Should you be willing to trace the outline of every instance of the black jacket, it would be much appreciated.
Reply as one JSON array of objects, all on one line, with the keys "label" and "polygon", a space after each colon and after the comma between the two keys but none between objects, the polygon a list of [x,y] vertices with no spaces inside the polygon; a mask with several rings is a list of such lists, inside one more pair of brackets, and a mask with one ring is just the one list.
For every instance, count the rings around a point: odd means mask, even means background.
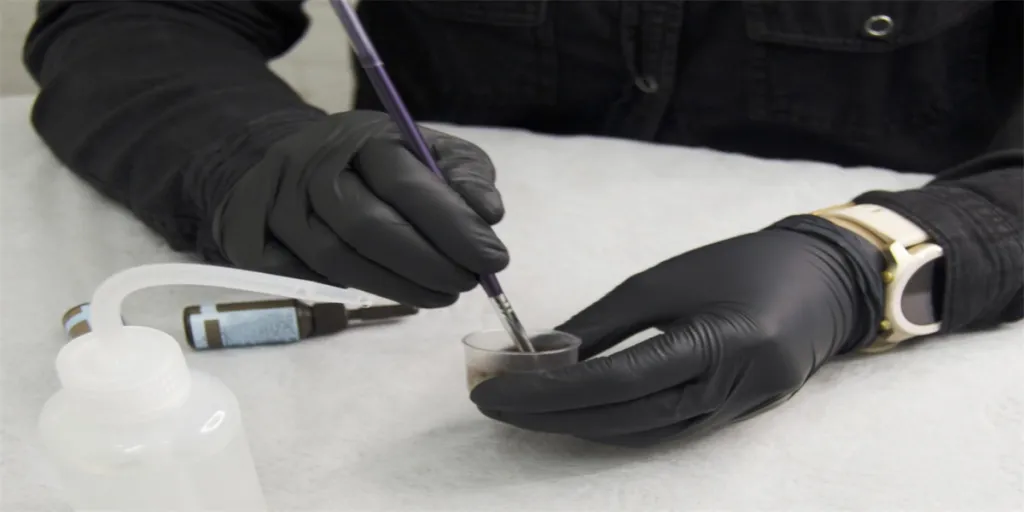
[{"label": "black jacket", "polygon": [[[1021,2],[945,1],[800,2],[568,1],[361,1],[361,17],[415,119],[506,126],[560,134],[598,134],[747,153],[768,158],[809,159],[938,174],[938,180],[919,190],[869,193],[856,200],[886,205],[921,225],[946,249],[943,330],[958,330],[1021,318],[1022,234],[1022,65],[1024,61]],[[201,247],[209,213],[194,196],[202,174],[219,172],[208,161],[239,169],[251,165],[289,125],[326,114],[306,104],[265,66],[268,60],[285,53],[308,27],[299,1],[43,2],[25,49],[25,63],[42,88],[32,116],[36,128],[61,161],[106,194],[126,205],[178,249]],[[356,97],[356,108],[381,109],[361,72]]]}]

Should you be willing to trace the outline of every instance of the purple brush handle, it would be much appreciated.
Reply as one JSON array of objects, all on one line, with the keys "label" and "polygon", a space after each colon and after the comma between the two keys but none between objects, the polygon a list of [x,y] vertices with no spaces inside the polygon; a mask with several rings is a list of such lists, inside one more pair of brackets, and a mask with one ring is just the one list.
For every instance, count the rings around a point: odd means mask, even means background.
[{"label": "purple brush handle", "polygon": [[[439,169],[427,144],[417,125],[409,113],[388,75],[380,58],[352,8],[345,0],[329,0],[348,35],[354,49],[357,58],[364,69],[379,99],[398,128],[402,136],[413,152],[438,178],[447,183],[444,176]],[[487,295],[492,298],[503,294],[502,289],[495,275],[488,274],[478,276],[481,286]]]}]

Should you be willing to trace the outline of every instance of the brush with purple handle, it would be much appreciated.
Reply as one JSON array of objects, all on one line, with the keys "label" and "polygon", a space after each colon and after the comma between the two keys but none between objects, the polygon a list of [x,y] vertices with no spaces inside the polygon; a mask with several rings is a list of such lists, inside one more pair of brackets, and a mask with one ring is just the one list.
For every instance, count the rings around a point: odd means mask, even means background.
[{"label": "brush with purple handle", "polygon": [[[446,180],[438,167],[424,138],[405,106],[387,73],[381,60],[352,7],[344,0],[329,0],[347,33],[356,55],[375,91],[390,117],[395,123],[411,151],[440,179]],[[519,350],[525,352],[536,352],[515,312],[494,274],[478,275],[480,284],[497,312],[501,322]]]}]

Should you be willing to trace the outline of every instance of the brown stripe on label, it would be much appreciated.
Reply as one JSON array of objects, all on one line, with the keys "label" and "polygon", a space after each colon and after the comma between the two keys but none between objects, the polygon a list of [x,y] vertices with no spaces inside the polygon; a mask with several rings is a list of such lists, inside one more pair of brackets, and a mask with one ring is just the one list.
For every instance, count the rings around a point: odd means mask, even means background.
[{"label": "brown stripe on label", "polygon": [[217,304],[215,307],[218,312],[223,312],[251,310],[278,308],[286,308],[295,306],[295,301],[291,299],[281,299],[279,300],[271,300],[248,302]]},{"label": "brown stripe on label", "polygon": [[68,336],[69,339],[74,339],[83,335],[87,333],[91,332],[88,322],[84,320],[75,324],[69,329]]},{"label": "brown stripe on label", "polygon": [[209,319],[204,321],[204,330],[207,341],[208,348],[223,348],[223,342],[219,326],[219,321],[215,319]]},{"label": "brown stripe on label", "polygon": [[76,315],[81,312],[83,307],[89,303],[83,303],[78,305],[77,305],[67,311],[62,318],[62,324],[66,325],[69,320]]}]

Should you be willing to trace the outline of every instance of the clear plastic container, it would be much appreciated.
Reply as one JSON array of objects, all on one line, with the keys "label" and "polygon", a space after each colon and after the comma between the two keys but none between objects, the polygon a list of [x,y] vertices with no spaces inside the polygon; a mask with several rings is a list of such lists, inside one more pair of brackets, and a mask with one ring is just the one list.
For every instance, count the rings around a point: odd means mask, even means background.
[{"label": "clear plastic container", "polygon": [[[150,380],[151,389],[164,391],[150,394],[151,407],[109,407],[102,404],[103,399],[82,391],[71,375],[65,387],[47,402],[41,414],[39,426],[42,441],[58,471],[67,502],[76,510],[156,511],[173,510],[263,511],[267,509],[247,441],[235,395],[216,377],[184,367],[182,363],[154,367],[143,362],[129,372],[148,371],[154,378]],[[175,340],[163,332],[144,327],[125,327],[132,337],[126,341],[146,345],[165,337],[180,352]],[[79,360],[91,358],[89,346],[78,345],[79,353],[70,357]],[[88,333],[70,343],[77,343],[94,334]]]},{"label": "clear plastic container", "polygon": [[217,378],[189,368],[180,345],[171,335],[150,327],[124,326],[119,313],[125,296],[143,288],[172,285],[216,286],[320,302],[343,303],[356,307],[369,305],[369,298],[356,292],[289,278],[213,266],[182,264],[158,264],[132,268],[111,276],[98,287],[91,302],[89,323],[93,329],[63,345],[55,364],[62,388],[45,403],[39,419],[40,438],[61,478],[66,501],[76,510],[133,511],[188,511],[259,512],[267,509],[250,452],[236,396]]},{"label": "clear plastic container", "polygon": [[557,368],[577,363],[581,339],[571,334],[554,330],[529,331],[528,334],[536,352],[520,352],[514,345],[507,332],[503,330],[489,330],[471,333],[463,338],[467,384],[469,391],[488,379],[504,373],[533,371]]}]

